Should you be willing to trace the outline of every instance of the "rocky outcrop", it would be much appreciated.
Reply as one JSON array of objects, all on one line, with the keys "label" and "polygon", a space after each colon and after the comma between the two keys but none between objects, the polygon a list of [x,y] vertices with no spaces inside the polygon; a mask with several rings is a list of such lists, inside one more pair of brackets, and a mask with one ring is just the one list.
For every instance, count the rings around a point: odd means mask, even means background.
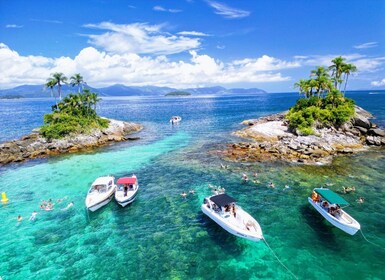
[{"label": "rocky outcrop", "polygon": [[72,153],[92,149],[92,148],[106,145],[110,143],[138,139],[138,137],[130,137],[129,134],[141,131],[143,126],[139,124],[114,120],[110,119],[109,128],[98,130],[93,130],[90,134],[70,135],[62,139],[57,139],[49,141],[41,136],[38,129],[34,129],[31,134],[23,137],[19,140],[10,141],[0,144],[0,165],[7,164],[13,162],[21,162],[30,159],[65,153]]},{"label": "rocky outcrop", "polygon": [[295,131],[290,130],[285,119],[286,112],[252,120],[246,120],[242,124],[250,126],[234,133],[237,136],[253,140],[252,142],[245,142],[229,144],[226,150],[221,152],[223,157],[228,160],[245,161],[280,160],[295,162],[300,162],[309,164],[324,163],[329,163],[334,156],[348,154],[367,149],[370,146],[385,146],[385,131],[379,128],[369,120],[373,115],[356,105],[355,112],[355,116],[349,121],[337,128],[333,127],[314,127],[315,135],[305,136],[298,135]]}]

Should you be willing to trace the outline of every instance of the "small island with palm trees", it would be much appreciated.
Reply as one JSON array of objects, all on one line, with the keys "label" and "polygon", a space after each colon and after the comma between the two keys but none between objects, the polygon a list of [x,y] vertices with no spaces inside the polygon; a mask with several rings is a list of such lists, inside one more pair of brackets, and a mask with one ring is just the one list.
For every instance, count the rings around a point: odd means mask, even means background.
[{"label": "small island with palm trees", "polygon": [[[68,78],[62,73],[54,73],[47,81],[45,85],[45,89],[50,89],[51,96],[54,97],[55,103],[51,107],[52,112],[44,115],[44,125],[34,130],[32,134],[25,136],[21,139],[4,143],[0,145],[0,165],[15,162],[20,162],[28,159],[42,157],[57,154],[70,153],[87,150],[114,142],[117,142],[135,139],[127,135],[139,131],[144,127],[139,124],[109,119],[101,117],[96,113],[96,106],[100,99],[97,94],[84,87],[85,83],[82,76],[78,74],[73,75],[68,83]],[[61,89],[64,84],[70,84],[73,87],[77,86],[77,93],[70,93],[62,99]]]},{"label": "small island with palm trees", "polygon": [[357,70],[356,66],[346,63],[344,57],[336,57],[329,68],[319,67],[311,71],[310,79],[302,79],[294,85],[303,97],[298,99],[295,105],[285,112],[252,120],[247,120],[243,122],[248,128],[235,132],[235,135],[253,141],[230,144],[222,154],[225,159],[239,161],[281,160],[293,162],[300,162],[309,164],[322,163],[329,163],[335,155],[348,154],[363,150],[368,146],[385,146],[385,132],[369,120],[373,117],[370,113],[355,105],[354,100],[346,97],[345,93],[349,75]]}]

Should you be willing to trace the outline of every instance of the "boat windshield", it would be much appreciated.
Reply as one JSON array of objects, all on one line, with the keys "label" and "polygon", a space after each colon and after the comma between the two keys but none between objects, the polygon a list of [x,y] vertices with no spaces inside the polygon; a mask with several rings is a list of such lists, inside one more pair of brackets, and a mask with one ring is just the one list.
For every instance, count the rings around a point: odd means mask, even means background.
[{"label": "boat windshield", "polygon": [[106,192],[107,188],[107,186],[103,184],[99,184],[97,185],[93,185],[91,189],[90,188],[90,193],[93,192],[100,192],[98,193]]}]

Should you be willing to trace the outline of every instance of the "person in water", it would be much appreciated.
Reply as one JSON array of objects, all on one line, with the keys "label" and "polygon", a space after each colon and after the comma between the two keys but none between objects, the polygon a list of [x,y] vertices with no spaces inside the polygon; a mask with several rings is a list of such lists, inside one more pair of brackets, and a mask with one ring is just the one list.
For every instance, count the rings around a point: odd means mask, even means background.
[{"label": "person in water", "polygon": [[73,206],[74,204],[73,200],[72,202],[71,202],[64,208],[61,210],[67,210]]},{"label": "person in water", "polygon": [[18,215],[17,220],[19,222],[21,222],[23,218],[22,217],[21,215]]},{"label": "person in water", "polygon": [[186,198],[187,194],[187,193],[183,191],[180,195],[185,198]]},{"label": "person in water", "polygon": [[37,213],[35,210],[34,212],[32,212],[30,217],[29,220],[34,221],[36,219]]}]

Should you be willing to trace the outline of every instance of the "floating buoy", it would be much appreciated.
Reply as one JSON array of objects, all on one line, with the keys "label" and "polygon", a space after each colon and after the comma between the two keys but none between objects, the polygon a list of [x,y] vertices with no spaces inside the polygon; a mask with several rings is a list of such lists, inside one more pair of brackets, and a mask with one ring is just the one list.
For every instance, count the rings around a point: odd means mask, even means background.
[{"label": "floating buoy", "polygon": [[8,198],[6,197],[6,193],[4,192],[3,191],[1,196],[2,196],[1,202],[4,203],[8,202]]}]

